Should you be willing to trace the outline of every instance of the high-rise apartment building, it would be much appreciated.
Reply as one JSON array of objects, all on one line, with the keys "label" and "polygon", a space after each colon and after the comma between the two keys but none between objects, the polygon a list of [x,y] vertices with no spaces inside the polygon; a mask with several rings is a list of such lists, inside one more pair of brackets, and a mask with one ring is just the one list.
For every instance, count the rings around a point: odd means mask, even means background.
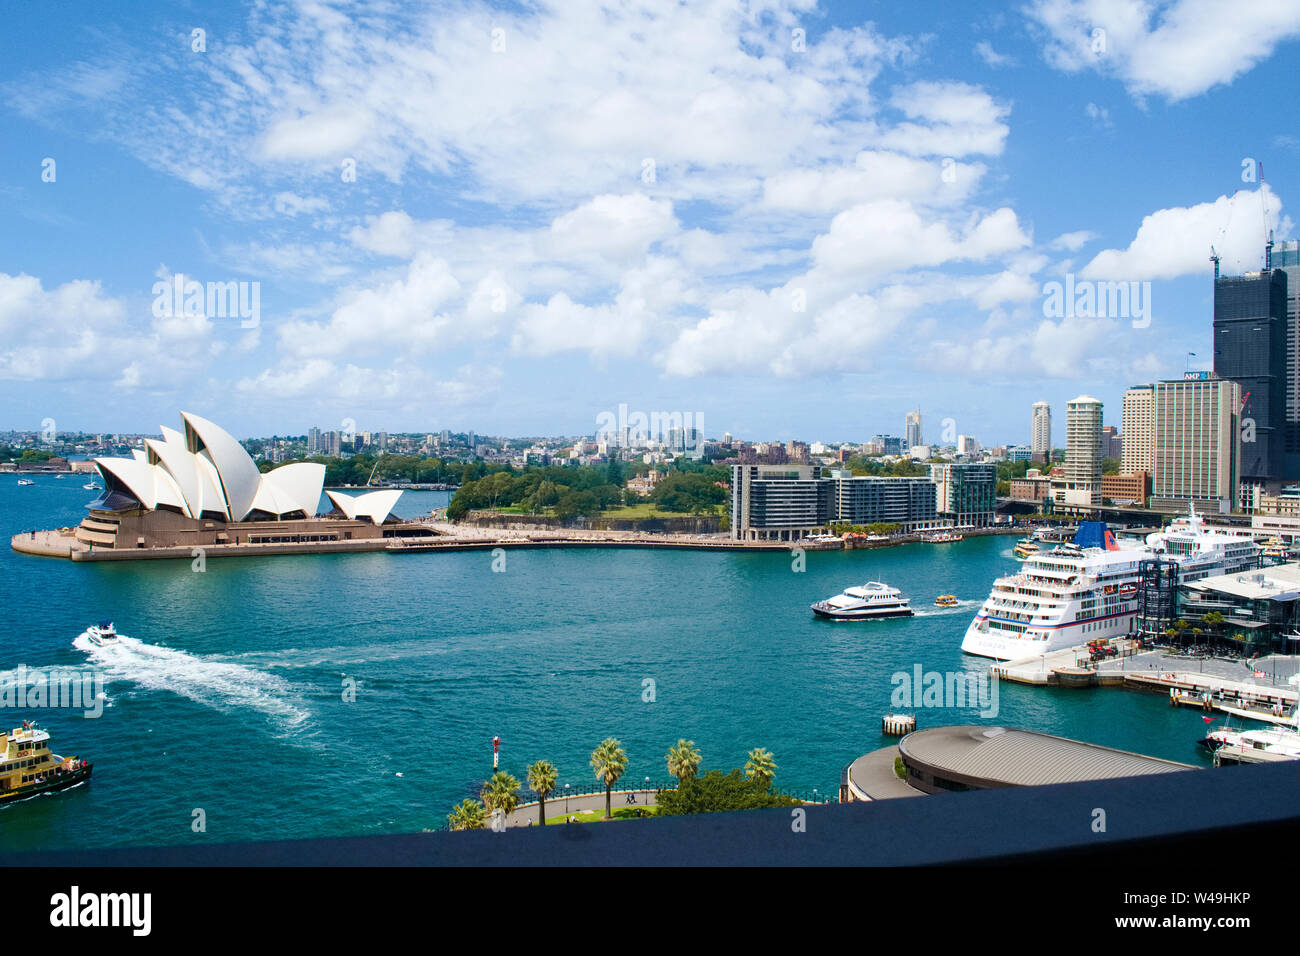
[{"label": "high-rise apartment building", "polygon": [[1050,459],[1052,447],[1051,426],[1051,408],[1047,402],[1036,402],[1032,407],[1031,430],[1031,439],[1030,446],[1036,459],[1046,461]]},{"label": "high-rise apartment building", "polygon": [[1103,403],[1090,396],[1082,395],[1067,403],[1067,439],[1064,477],[1052,481],[1052,495],[1055,505],[1065,510],[1084,510],[1099,507],[1102,501],[1101,486],[1103,454],[1102,443],[1102,425]]},{"label": "high-rise apartment building", "polygon": [[1240,480],[1261,489],[1275,490],[1286,477],[1284,455],[1287,420],[1288,371],[1288,273],[1280,268],[1229,277],[1216,277],[1214,288],[1214,373],[1217,378],[1238,383],[1242,390]]},{"label": "high-rise apartment building", "polygon": [[1131,475],[1143,471],[1149,476],[1154,477],[1155,423],[1155,385],[1140,385],[1129,388],[1124,394],[1122,408],[1122,433],[1123,437],[1121,467],[1121,473]]},{"label": "high-rise apartment building", "polygon": [[1180,511],[1193,503],[1206,510],[1231,511],[1238,500],[1241,388],[1237,383],[1211,377],[1209,373],[1191,373],[1185,380],[1160,382],[1154,386],[1154,469],[1151,504],[1156,509]]},{"label": "high-rise apartment building", "polygon": [[922,433],[922,417],[919,408],[905,415],[905,433],[904,448],[909,449],[924,444]]}]

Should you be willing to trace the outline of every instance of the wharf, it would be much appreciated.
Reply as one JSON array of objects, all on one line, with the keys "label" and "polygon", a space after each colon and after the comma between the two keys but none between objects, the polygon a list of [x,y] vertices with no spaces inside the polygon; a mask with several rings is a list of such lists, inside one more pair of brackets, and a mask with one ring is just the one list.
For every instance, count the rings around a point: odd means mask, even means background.
[{"label": "wharf", "polygon": [[1298,663],[1295,657],[1277,657],[1284,673],[1279,675],[1253,670],[1244,677],[1242,661],[1213,658],[1199,659],[1200,672],[1184,669],[1191,659],[1158,650],[1142,650],[1135,640],[1125,639],[1114,643],[1120,654],[1094,663],[1086,647],[1074,647],[1015,661],[991,664],[990,673],[1002,680],[1041,686],[1108,686],[1167,693],[1173,706],[1187,706],[1285,726],[1297,726],[1297,720],[1289,716],[1297,705],[1298,691],[1287,687],[1289,673],[1294,674]]}]

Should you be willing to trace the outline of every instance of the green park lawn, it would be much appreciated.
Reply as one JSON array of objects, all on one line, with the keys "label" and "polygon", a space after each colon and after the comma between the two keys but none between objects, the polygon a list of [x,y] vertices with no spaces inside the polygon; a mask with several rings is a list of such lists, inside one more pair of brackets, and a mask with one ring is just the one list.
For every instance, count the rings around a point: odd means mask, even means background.
[{"label": "green park lawn", "polygon": [[[565,824],[569,815],[575,816],[577,822],[586,823],[599,822],[603,819],[604,811],[602,810],[576,812],[567,815],[562,813],[553,817],[548,817],[546,821],[547,825]],[[619,821],[640,819],[634,814],[637,808],[629,807],[613,809],[613,820]],[[656,807],[639,807],[645,816],[656,814]]]}]

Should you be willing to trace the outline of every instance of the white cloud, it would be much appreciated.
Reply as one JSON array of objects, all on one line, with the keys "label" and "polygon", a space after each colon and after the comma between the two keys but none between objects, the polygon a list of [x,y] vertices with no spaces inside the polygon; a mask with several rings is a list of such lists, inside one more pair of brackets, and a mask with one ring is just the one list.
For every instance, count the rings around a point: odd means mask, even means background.
[{"label": "white cloud", "polygon": [[677,228],[671,201],[653,200],[638,192],[624,195],[599,195],[572,211],[559,216],[551,224],[546,250],[551,257],[561,259],[582,258],[594,255],[622,261],[636,260],[644,257],[652,244],[671,235]]},{"label": "white cloud", "polygon": [[1043,34],[1045,58],[1054,66],[1070,73],[1089,68],[1119,77],[1134,96],[1159,95],[1171,101],[1186,99],[1232,81],[1271,55],[1278,44],[1300,35],[1300,6],[1292,0],[1255,0],[1239,9],[1225,7],[1219,0],[1168,0],[1156,4],[1147,0],[1033,0],[1026,13]]},{"label": "white cloud", "polygon": [[1088,279],[1137,280],[1163,279],[1208,272],[1211,245],[1221,255],[1224,271],[1238,272],[1261,268],[1266,238],[1264,222],[1276,223],[1284,236],[1291,230],[1291,219],[1281,216],[1281,200],[1265,184],[1255,191],[1241,191],[1193,206],[1162,209],[1146,216],[1126,249],[1106,249],[1096,255],[1080,272]]},{"label": "white cloud", "polygon": [[1025,247],[1031,240],[1021,229],[1014,211],[1005,207],[983,217],[961,232],[944,220],[928,220],[910,203],[898,200],[882,200],[860,205],[837,215],[832,221],[829,232],[815,240],[811,251],[818,270],[831,274],[881,274],[921,266],[933,266],[960,260],[980,261]]},{"label": "white cloud", "polygon": [[285,323],[279,327],[280,343],[285,350],[299,356],[339,357],[343,355],[374,354],[396,347],[404,350],[425,351],[435,346],[458,340],[469,331],[467,323],[457,323],[451,315],[439,310],[459,297],[462,288],[445,261],[420,253],[409,265],[403,275],[347,292],[327,320],[321,322],[298,320]]},{"label": "white cloud", "polygon": [[1004,55],[997,52],[988,41],[981,41],[976,44],[974,51],[987,65],[996,69],[1016,65],[1016,59],[1009,55]]}]

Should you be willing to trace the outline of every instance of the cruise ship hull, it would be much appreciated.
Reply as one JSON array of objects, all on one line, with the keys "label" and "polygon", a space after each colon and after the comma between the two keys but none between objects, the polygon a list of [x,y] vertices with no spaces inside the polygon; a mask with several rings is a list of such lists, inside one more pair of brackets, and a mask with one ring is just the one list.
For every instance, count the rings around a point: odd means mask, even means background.
[{"label": "cruise ship hull", "polygon": [[1130,632],[1135,615],[1128,613],[1109,618],[1105,627],[1090,633],[1085,633],[1079,625],[1056,628],[1044,639],[1013,638],[981,631],[980,625],[985,619],[983,615],[977,616],[968,629],[960,647],[964,653],[1007,661],[1045,654],[1065,648],[1083,645],[1092,637],[1124,637]]}]

